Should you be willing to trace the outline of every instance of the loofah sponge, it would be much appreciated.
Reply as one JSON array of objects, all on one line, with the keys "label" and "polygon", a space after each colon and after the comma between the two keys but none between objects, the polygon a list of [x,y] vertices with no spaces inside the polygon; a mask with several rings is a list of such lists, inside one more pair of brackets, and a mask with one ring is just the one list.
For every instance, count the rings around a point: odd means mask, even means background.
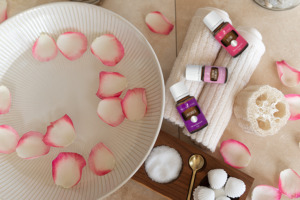
[{"label": "loofah sponge", "polygon": [[234,107],[234,113],[238,121],[239,126],[247,133],[253,133],[260,136],[264,136],[276,134],[287,122],[290,116],[289,106],[282,92],[270,86],[266,85],[253,85],[255,86],[250,86],[242,90],[236,97]]}]

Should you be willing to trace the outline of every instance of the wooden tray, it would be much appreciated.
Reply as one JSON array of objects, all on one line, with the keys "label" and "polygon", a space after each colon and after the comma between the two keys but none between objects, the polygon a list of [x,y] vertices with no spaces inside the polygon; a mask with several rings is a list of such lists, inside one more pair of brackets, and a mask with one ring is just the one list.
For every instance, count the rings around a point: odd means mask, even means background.
[{"label": "wooden tray", "polygon": [[192,171],[189,166],[188,163],[189,158],[191,155],[196,153],[202,155],[206,161],[205,165],[196,175],[194,186],[194,188],[201,184],[201,185],[208,186],[207,176],[207,172],[212,169],[221,168],[227,172],[229,176],[238,178],[244,181],[246,185],[246,192],[239,198],[235,198],[241,200],[245,200],[250,189],[253,183],[254,179],[248,175],[226,164],[222,160],[218,160],[199,149],[180,140],[168,134],[161,131],[156,142],[154,146],[166,145],[175,149],[179,152],[182,158],[183,162],[183,167],[179,177],[175,180],[170,183],[164,184],[157,183],[151,180],[146,174],[144,164],[141,167],[137,172],[132,178],[137,181],[144,185],[168,198],[176,200],[185,200],[187,197],[188,189],[190,182]]}]

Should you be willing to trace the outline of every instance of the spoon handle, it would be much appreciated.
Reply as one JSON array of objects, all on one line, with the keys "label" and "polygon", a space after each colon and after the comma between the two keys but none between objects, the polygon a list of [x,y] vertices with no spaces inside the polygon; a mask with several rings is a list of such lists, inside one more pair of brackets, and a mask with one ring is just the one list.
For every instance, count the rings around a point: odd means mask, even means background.
[{"label": "spoon handle", "polygon": [[194,183],[196,172],[196,170],[193,170],[192,176],[190,184],[188,193],[187,200],[190,200],[191,199],[191,195]]}]

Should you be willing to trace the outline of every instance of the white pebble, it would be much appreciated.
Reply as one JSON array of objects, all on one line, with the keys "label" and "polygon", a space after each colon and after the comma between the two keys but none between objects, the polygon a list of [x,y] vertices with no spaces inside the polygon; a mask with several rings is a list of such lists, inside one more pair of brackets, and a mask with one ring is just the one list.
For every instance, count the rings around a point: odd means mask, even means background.
[{"label": "white pebble", "polygon": [[154,148],[145,162],[145,169],[148,176],[154,181],[160,183],[168,183],[172,181],[178,177],[180,173],[182,166],[182,160],[180,154],[174,149],[167,146],[159,146]]}]

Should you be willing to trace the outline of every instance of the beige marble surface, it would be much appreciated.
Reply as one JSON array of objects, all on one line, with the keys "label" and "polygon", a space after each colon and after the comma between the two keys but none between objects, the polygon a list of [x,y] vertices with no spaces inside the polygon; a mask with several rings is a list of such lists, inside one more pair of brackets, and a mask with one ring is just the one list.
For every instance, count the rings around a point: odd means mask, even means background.
[{"label": "beige marble surface", "polygon": [[[294,9],[286,11],[278,12],[266,10],[258,6],[251,0],[245,0],[241,1],[233,0],[166,0],[162,1],[158,0],[145,1],[141,0],[105,0],[102,6],[119,14],[131,22],[142,32],[152,45],[160,61],[165,80],[167,79],[176,56],[176,54],[180,49],[192,16],[198,7],[213,6],[226,10],[229,14],[233,22],[234,26],[251,26],[256,28],[262,33],[264,42],[266,46],[266,52],[251,79],[249,84],[268,84],[281,90],[284,94],[295,93],[300,94],[300,86],[293,88],[288,88],[282,85],[278,79],[274,61],[284,59],[300,69],[300,57],[297,55],[300,50],[300,39],[299,35],[300,29],[298,22],[300,18],[300,6]],[[236,118],[233,116],[221,140],[232,138],[239,140],[247,144],[252,154],[252,160],[249,166],[241,170],[255,178],[254,186],[260,184],[268,184],[277,187],[278,182],[278,178],[280,171],[286,168],[293,168],[300,174],[299,148],[298,143],[300,140],[300,125],[299,121],[290,122],[276,135],[264,138],[262,138],[244,133],[236,124]],[[165,198],[134,181],[131,180],[119,190],[107,198],[112,200],[116,199],[141,199],[148,200],[165,199]],[[158,10],[164,13],[176,26],[169,36],[158,35],[150,32],[144,23],[144,18],[147,12]],[[60,0],[8,0],[8,18],[22,11],[40,4],[59,1]],[[192,144],[186,137],[181,134],[179,129],[168,122],[164,122],[162,129]],[[222,159],[218,150],[212,156]],[[281,199],[288,199],[284,197]]]}]

